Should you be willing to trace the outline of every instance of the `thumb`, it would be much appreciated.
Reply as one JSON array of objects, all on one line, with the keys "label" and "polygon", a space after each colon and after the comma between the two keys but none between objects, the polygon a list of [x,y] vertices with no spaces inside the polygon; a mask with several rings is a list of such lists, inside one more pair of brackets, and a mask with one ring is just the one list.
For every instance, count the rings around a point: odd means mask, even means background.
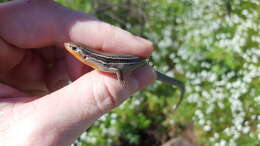
[{"label": "thumb", "polygon": [[[95,70],[89,73],[82,76],[71,84],[57,91],[50,94],[43,98],[36,100],[39,109],[49,108],[45,111],[42,110],[38,115],[41,116],[37,119],[42,119],[42,121],[46,121],[46,119],[51,119],[51,121],[47,121],[47,124],[42,124],[45,125],[45,132],[54,128],[63,130],[57,130],[64,132],[59,135],[63,135],[65,131],[70,134],[71,142],[77,137],[98,118],[120,104],[131,95],[135,92],[145,87],[151,83],[155,80],[155,74],[152,68],[147,65],[143,67],[138,69],[125,77],[127,83],[125,84],[120,83],[116,78],[110,76],[104,75],[100,72]],[[64,140],[64,137],[59,137]]]}]

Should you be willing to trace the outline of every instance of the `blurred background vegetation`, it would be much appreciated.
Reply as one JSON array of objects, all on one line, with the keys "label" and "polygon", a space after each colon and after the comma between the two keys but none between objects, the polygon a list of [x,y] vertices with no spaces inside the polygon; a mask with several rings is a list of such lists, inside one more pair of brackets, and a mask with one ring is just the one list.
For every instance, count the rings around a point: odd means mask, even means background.
[{"label": "blurred background vegetation", "polygon": [[260,32],[260,0],[144,0],[55,0],[64,6],[89,13],[104,21],[120,27],[132,33],[153,41],[155,48],[151,61],[152,66],[162,72],[175,77],[185,82],[187,90],[185,99],[176,112],[174,106],[178,100],[179,92],[175,87],[157,82],[133,96],[118,108],[105,115],[83,134],[78,139],[74,145],[79,146],[107,146],[111,145],[138,146],[156,146],[171,142],[176,143],[176,141],[188,142],[193,145],[213,145],[217,146],[232,145],[246,145],[255,146],[260,145]]}]

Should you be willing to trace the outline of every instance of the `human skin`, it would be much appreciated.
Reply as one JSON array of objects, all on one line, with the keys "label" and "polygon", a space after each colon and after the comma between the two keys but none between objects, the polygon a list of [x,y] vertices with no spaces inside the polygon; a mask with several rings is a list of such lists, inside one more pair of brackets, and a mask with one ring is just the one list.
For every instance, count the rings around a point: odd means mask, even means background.
[{"label": "human skin", "polygon": [[[65,51],[63,47],[63,42],[75,42],[84,44],[94,49],[99,49],[108,52],[133,55],[145,58],[150,57],[152,50],[152,43],[118,28],[100,21],[90,15],[80,12],[71,10],[60,5],[50,0],[17,0],[6,3],[0,3],[0,122],[0,140],[2,145],[7,146],[14,146],[18,145],[29,146],[61,146],[70,145],[87,128],[96,120],[101,116],[117,106],[127,99],[130,95],[152,83],[155,79],[155,74],[152,68],[147,66],[138,69],[125,77],[126,84],[121,84],[114,74],[104,73],[94,70],[89,67],[82,64]],[[68,81],[73,81],[71,84],[67,85]]]}]

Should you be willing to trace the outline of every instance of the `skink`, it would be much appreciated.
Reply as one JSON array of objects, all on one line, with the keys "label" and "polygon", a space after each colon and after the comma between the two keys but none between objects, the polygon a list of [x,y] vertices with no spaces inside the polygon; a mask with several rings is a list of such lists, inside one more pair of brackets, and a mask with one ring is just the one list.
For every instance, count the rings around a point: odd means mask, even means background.
[{"label": "skink", "polygon": [[[100,71],[114,73],[116,74],[118,79],[122,82],[124,81],[124,74],[128,72],[130,72],[146,64],[146,60],[135,56],[126,55],[118,54],[105,53],[100,51],[98,51],[85,47],[85,46],[73,43],[64,43],[65,49],[80,61],[85,64],[91,66],[91,67]],[[156,70],[157,80],[173,85],[177,86],[180,90],[181,91],[180,98],[178,102],[175,107],[175,111],[178,108],[182,101],[184,96],[185,90],[185,86],[183,85],[185,84],[180,81],[173,78],[167,76],[157,71]]]}]

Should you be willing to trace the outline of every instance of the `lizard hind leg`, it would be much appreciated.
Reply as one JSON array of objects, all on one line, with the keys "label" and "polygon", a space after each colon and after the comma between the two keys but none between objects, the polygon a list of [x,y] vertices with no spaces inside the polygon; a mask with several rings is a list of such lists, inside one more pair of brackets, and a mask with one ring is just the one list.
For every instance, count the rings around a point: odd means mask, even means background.
[{"label": "lizard hind leg", "polygon": [[116,72],[117,79],[120,81],[123,81],[124,80],[123,73],[122,71],[118,70]]},{"label": "lizard hind leg", "polygon": [[121,70],[117,70],[116,73],[118,81],[120,81],[121,84],[125,85],[126,84],[126,80],[125,80],[123,72]]}]

